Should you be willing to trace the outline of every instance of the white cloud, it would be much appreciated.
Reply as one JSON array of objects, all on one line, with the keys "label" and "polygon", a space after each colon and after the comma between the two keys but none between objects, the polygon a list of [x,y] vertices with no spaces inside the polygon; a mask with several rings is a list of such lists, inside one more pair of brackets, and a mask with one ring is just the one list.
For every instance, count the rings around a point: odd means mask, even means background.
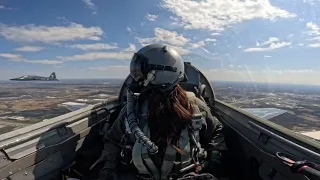
[{"label": "white cloud", "polygon": [[126,27],[126,29],[130,34],[132,31],[133,30],[129,27]]},{"label": "white cloud", "polygon": [[320,36],[316,36],[318,37],[314,37],[310,39],[307,40],[316,41],[320,41]]},{"label": "white cloud", "polygon": [[67,24],[71,23],[71,21],[65,17],[63,16],[58,16],[57,19],[62,22],[65,23],[69,23]]},{"label": "white cloud", "polygon": [[158,27],[154,29],[154,33],[155,37],[149,38],[140,38],[138,37],[136,38],[140,44],[148,44],[158,42],[164,42],[174,46],[182,46],[189,42],[189,39],[186,38],[182,35],[174,31],[169,31]]},{"label": "white cloud", "polygon": [[208,38],[204,40],[207,42],[216,42],[217,40],[216,39]]},{"label": "white cloud", "polygon": [[214,31],[221,31],[233,25],[234,24],[253,19],[265,19],[274,20],[278,18],[289,18],[296,17],[296,15],[288,12],[277,7],[271,5],[269,0],[225,0],[221,1],[213,0],[200,1],[186,0],[162,0],[162,7],[168,9],[173,13],[180,19],[178,23],[182,26],[187,29],[204,29]]},{"label": "white cloud", "polygon": [[158,17],[158,15],[153,15],[148,13],[146,16],[147,19],[151,21],[155,21]]},{"label": "white cloud", "polygon": [[4,10],[12,10],[14,8],[7,7],[3,5],[0,5],[0,11],[1,9]]},{"label": "white cloud", "polygon": [[312,22],[308,22],[306,25],[307,29],[309,30],[308,33],[310,35],[320,35],[320,29],[318,25]]},{"label": "white cloud", "polygon": [[185,49],[182,47],[188,43],[191,40],[184,37],[184,36],[174,31],[170,31],[160,28],[156,28],[155,27],[154,32],[155,37],[147,38],[136,37],[137,41],[143,46],[154,43],[161,43],[165,44],[174,49],[181,55],[185,55],[190,53],[190,51],[186,49]]},{"label": "white cloud", "polygon": [[169,45],[169,47],[170,47],[177,51],[181,56],[186,55],[190,53],[190,51],[181,47]]},{"label": "white cloud", "polygon": [[87,7],[93,10],[93,14],[94,14],[98,13],[96,12],[97,8],[96,5],[91,1],[93,0],[82,0],[86,5]]},{"label": "white cloud", "polygon": [[179,27],[179,19],[176,17],[170,16],[170,19],[173,20],[172,25],[176,26],[177,24]]},{"label": "white cloud", "polygon": [[218,36],[222,34],[216,32],[215,33],[211,33],[211,36]]},{"label": "white cloud", "polygon": [[[243,67],[246,69],[240,69],[236,70],[232,69],[213,69],[207,70],[205,71],[218,72],[222,72],[220,71],[229,72],[240,72],[254,73],[275,74],[292,73],[300,73],[315,72],[319,72],[311,69],[291,69],[273,70],[269,69],[259,70],[253,70],[249,68],[251,67],[245,66]],[[234,65],[229,65],[229,67],[234,67]],[[240,65],[237,67],[241,68],[242,66]]]},{"label": "white cloud", "polygon": [[[164,44],[166,45],[171,48],[172,48],[178,52],[181,56],[189,54],[191,52],[189,50],[182,48],[184,47],[175,46],[168,44]],[[144,44],[140,44],[143,46],[145,46],[150,44],[152,43],[148,43]]]},{"label": "white cloud", "polygon": [[118,65],[120,66],[111,66],[95,67],[91,67],[88,69],[92,70],[105,71],[128,71],[129,73],[129,66],[124,66]]},{"label": "white cloud", "polygon": [[320,1],[318,0],[303,0],[303,3],[306,3],[311,5],[315,5],[315,1]]},{"label": "white cloud", "polygon": [[273,56],[265,55],[264,54],[264,58],[271,58]]},{"label": "white cloud", "polygon": [[103,33],[102,29],[98,27],[85,27],[80,24],[72,23],[68,26],[44,26],[46,25],[37,26],[32,24],[20,26],[12,26],[0,24],[0,35],[9,40],[23,42],[34,42],[53,43],[65,41],[79,40],[83,39],[96,41],[100,40]]},{"label": "white cloud", "polygon": [[119,52],[91,52],[77,55],[62,57],[56,57],[63,60],[64,61],[91,61],[105,59],[110,59],[125,60],[129,60],[132,58],[133,54],[136,50],[136,48],[134,44],[129,44],[129,47]]},{"label": "white cloud", "polygon": [[0,57],[6,58],[8,60],[12,61],[16,61],[30,63],[46,64],[53,65],[60,64],[64,63],[62,61],[52,60],[31,60],[23,58],[24,57],[18,54],[12,54],[6,53],[2,53],[1,55],[0,53]]},{"label": "white cloud", "polygon": [[129,52],[134,53],[138,50],[136,50],[136,46],[135,45],[130,43],[128,48],[124,49],[123,52]]},{"label": "white cloud", "polygon": [[307,46],[314,48],[319,47],[320,47],[320,43],[314,43]]},{"label": "white cloud", "polygon": [[203,70],[204,75],[210,80],[230,81],[249,82],[247,81],[254,82],[279,83],[300,84],[307,84],[320,85],[320,79],[316,78],[309,78],[312,77],[320,77],[320,71],[316,71],[308,69],[286,70],[252,70],[246,66],[246,70],[221,69]]},{"label": "white cloud", "polygon": [[131,53],[112,52],[91,52],[89,53],[82,54],[78,55],[74,55],[72,56],[63,57],[63,60],[70,61],[89,61],[105,59],[112,59],[125,60],[129,60],[131,59],[133,54]]},{"label": "white cloud", "polygon": [[238,48],[239,49],[243,48],[243,46],[239,45]]},{"label": "white cloud", "polygon": [[287,73],[285,72],[292,73],[303,73],[312,72],[316,72],[316,71],[309,69],[299,69],[297,70],[282,70],[282,73]]},{"label": "white cloud", "polygon": [[24,58],[20,55],[16,54],[2,53],[1,52],[0,57],[6,58],[12,60],[18,60],[16,61],[21,60]]},{"label": "white cloud", "polygon": [[264,42],[258,45],[261,46],[262,46],[270,44],[274,42],[276,42],[280,41],[278,38],[274,37],[269,37],[269,40]]},{"label": "white cloud", "polygon": [[63,64],[63,62],[62,61],[52,60],[24,60],[23,62],[31,63],[44,64],[52,65]]},{"label": "white cloud", "polygon": [[189,48],[193,49],[203,47],[205,45],[204,41],[198,41],[200,42],[193,43],[189,43],[191,47]]},{"label": "white cloud", "polygon": [[[244,52],[258,52],[267,51],[271,51],[275,49],[278,49],[284,47],[289,46],[292,44],[289,42],[280,42],[279,38],[275,37],[268,37],[270,38],[266,41],[262,43],[256,42],[256,46],[258,47],[253,48],[249,48],[244,50]],[[269,45],[269,47],[266,47],[267,46],[265,45]],[[264,47],[260,47],[262,46],[266,46]]]},{"label": "white cloud", "polygon": [[40,51],[44,49],[43,47],[35,46],[24,46],[22,47],[14,49],[17,51],[32,52],[36,52]]},{"label": "white cloud", "polygon": [[313,38],[307,40],[315,41],[318,41],[319,43],[313,43],[308,45],[308,47],[317,48],[315,47],[320,47],[320,28],[318,25],[312,22],[308,22],[306,25],[306,26],[308,30],[307,34]]},{"label": "white cloud", "polygon": [[292,44],[289,42],[278,42],[274,43],[271,43],[269,47],[259,48],[261,47],[257,48],[249,48],[244,50],[244,52],[258,52],[267,51],[271,51],[275,49],[283,48],[284,47],[289,46]]},{"label": "white cloud", "polygon": [[96,44],[79,44],[69,45],[68,47],[81,49],[86,51],[89,50],[106,50],[115,49],[119,47],[115,44],[98,43],[94,43]]}]

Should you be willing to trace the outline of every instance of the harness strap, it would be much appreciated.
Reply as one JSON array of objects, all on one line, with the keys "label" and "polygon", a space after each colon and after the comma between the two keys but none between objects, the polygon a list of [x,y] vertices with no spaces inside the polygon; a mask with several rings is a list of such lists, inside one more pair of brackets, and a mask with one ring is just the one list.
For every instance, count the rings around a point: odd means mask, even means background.
[{"label": "harness strap", "polygon": [[[142,152],[141,156],[143,160],[146,164],[148,168],[149,168],[153,175],[153,176],[156,180],[160,179],[160,175],[158,170],[157,168],[150,157],[146,146],[143,146],[142,148]],[[143,130],[146,135],[146,136],[150,138],[150,130],[148,126],[148,124],[146,121],[143,129]]]},{"label": "harness strap", "polygon": [[192,118],[192,122],[189,126],[189,127],[191,130],[191,137],[197,148],[201,148],[200,141],[200,137],[199,132],[201,129],[204,122],[205,124],[205,121],[202,114],[201,113],[198,106],[196,105],[192,105],[194,113],[193,120]]},{"label": "harness strap", "polygon": [[[156,180],[159,180],[160,179],[160,175],[158,170],[157,168],[150,157],[148,153],[147,147],[143,146],[142,148],[142,152],[141,156],[143,160],[149,168],[153,176]],[[148,174],[150,174],[149,172]]]},{"label": "harness strap", "polygon": [[[176,157],[177,152],[175,148],[171,145],[167,146],[160,172],[159,171],[150,157],[147,148],[140,143],[141,142],[136,142],[133,149],[133,161],[140,174],[145,174],[152,175],[157,180],[159,180],[166,179],[172,170]],[[179,147],[183,150],[184,154],[180,155],[183,161],[181,162],[186,161],[190,159],[190,142],[188,134],[188,129],[186,128],[181,132],[181,136],[182,136],[179,141]],[[150,131],[148,127],[148,124],[146,123],[143,130],[146,135],[150,137]],[[150,171],[147,170],[149,169]]]},{"label": "harness strap", "polygon": [[[171,172],[176,156],[176,150],[170,145],[167,146],[166,150],[161,168],[161,174],[159,174],[159,172],[157,168],[154,163],[150,157],[146,147],[144,145],[142,148],[142,152],[141,156],[144,161],[149,168],[153,175],[153,176],[156,180],[165,179],[166,179],[170,172]],[[147,124],[146,124],[144,128],[145,133],[150,137],[150,131]]]},{"label": "harness strap", "polygon": [[[143,151],[142,152],[143,148],[142,142],[141,144],[137,139],[136,141],[133,148],[132,155],[132,159],[135,166],[141,174],[146,174],[150,175],[150,174],[143,162],[143,161],[142,157],[144,152]],[[143,130],[146,131],[147,131],[147,126],[145,126]]]},{"label": "harness strap", "polygon": [[188,133],[188,129],[187,128],[185,129],[181,132],[181,136],[179,142],[179,147],[184,150],[184,154],[181,154],[181,162],[184,162],[189,160],[190,158],[190,142]]},{"label": "harness strap", "polygon": [[167,177],[170,173],[173,167],[176,156],[176,151],[173,147],[172,145],[169,145],[166,150],[164,158],[161,169],[161,177],[162,179],[166,179]]},{"label": "harness strap", "polygon": [[[176,159],[177,151],[172,145],[168,145],[164,156],[163,161],[161,168],[161,171],[159,171],[150,157],[147,147],[143,146],[137,139],[133,147],[132,156],[133,162],[135,166],[138,170],[140,174],[151,175],[157,180],[165,180],[172,171]],[[183,150],[180,156],[181,158],[181,167],[183,162],[187,162],[191,159],[195,160],[195,157],[198,162],[198,156],[202,151],[200,143],[200,137],[199,132],[201,129],[203,124],[205,124],[205,120],[202,113],[200,111],[198,104],[199,102],[195,103],[195,100],[202,102],[200,99],[192,99],[189,94],[189,99],[191,99],[193,110],[194,112],[192,122],[181,132],[180,137],[178,144],[179,148]],[[147,122],[140,122],[140,127],[143,126],[143,131],[146,135],[146,136],[150,138],[150,130]],[[196,153],[193,148],[191,151],[190,139],[196,147]],[[207,110],[205,104],[201,104],[200,108]],[[198,163],[197,161],[193,163]]]},{"label": "harness strap", "polygon": [[[161,177],[157,168],[150,157],[148,152],[147,147],[143,146],[142,148],[142,152],[141,156],[143,160],[146,164],[147,166],[150,170],[153,176],[156,180],[159,180],[160,178]],[[148,126],[148,124],[146,121],[143,129],[143,130],[146,135],[146,136],[150,138],[150,130]]]},{"label": "harness strap", "polygon": [[[166,178],[170,173],[175,163],[177,152],[175,148],[171,145],[168,145],[164,158],[164,159],[161,170],[162,176],[162,178]],[[186,128],[181,132],[181,136],[178,143],[179,143],[179,148],[183,149],[183,154],[180,155],[181,159],[181,163],[186,161],[190,159],[190,143],[188,133],[188,129]]]}]

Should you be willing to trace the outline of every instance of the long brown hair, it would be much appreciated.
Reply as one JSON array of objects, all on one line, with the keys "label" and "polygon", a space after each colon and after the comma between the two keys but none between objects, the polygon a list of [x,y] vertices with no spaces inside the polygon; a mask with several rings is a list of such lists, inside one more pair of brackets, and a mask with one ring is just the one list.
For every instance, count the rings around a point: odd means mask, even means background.
[{"label": "long brown hair", "polygon": [[158,146],[164,146],[169,143],[176,144],[180,137],[180,133],[192,119],[193,111],[191,104],[188,100],[186,93],[178,84],[174,89],[171,94],[162,93],[158,91],[153,91],[149,96],[149,116],[148,120],[151,131],[154,137],[152,138]]}]

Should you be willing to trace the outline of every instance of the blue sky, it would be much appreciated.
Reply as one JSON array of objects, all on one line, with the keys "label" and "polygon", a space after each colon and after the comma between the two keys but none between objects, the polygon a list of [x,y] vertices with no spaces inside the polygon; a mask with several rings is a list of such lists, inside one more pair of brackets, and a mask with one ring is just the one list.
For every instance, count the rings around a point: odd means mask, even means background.
[{"label": "blue sky", "polygon": [[201,1],[181,0],[132,0],[128,1],[120,0],[72,0],[64,1],[60,0],[50,1],[31,0],[27,1],[9,0],[0,0],[0,79],[7,79],[27,74],[49,76],[51,72],[56,72],[58,78],[64,79],[77,78],[124,78],[129,72],[128,67],[132,54],[144,45],[152,43],[162,43],[167,44],[181,53],[185,61],[190,61],[197,67],[204,72],[209,79],[218,80],[270,82],[275,83],[320,84],[320,18],[320,0],[226,0],[222,1],[212,0]]}]

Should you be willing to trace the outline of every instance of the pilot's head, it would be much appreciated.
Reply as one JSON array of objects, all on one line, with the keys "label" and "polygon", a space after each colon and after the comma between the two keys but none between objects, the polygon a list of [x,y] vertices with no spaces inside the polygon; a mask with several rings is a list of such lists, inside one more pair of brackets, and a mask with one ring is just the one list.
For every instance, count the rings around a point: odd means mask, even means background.
[{"label": "pilot's head", "polygon": [[151,87],[156,89],[160,89],[165,92],[171,91],[184,77],[184,64],[182,59],[180,55],[175,50],[171,48],[166,45],[160,44],[152,44],[141,48],[138,52],[133,55],[130,66],[130,74],[135,81],[146,84],[146,80],[149,78],[150,81],[147,81]]}]

